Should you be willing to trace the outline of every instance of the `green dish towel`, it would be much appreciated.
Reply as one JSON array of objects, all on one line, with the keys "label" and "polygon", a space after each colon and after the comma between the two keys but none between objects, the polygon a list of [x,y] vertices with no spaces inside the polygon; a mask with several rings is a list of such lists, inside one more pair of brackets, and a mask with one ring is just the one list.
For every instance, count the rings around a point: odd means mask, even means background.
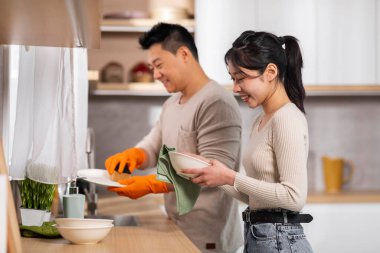
[{"label": "green dish towel", "polygon": [[20,231],[22,236],[27,237],[31,237],[50,238],[57,238],[61,237],[61,236],[57,229],[54,225],[56,223],[52,222],[44,222],[42,226],[26,226],[20,225]]},{"label": "green dish towel", "polygon": [[182,177],[177,174],[171,164],[169,155],[169,151],[175,151],[175,148],[169,148],[165,145],[163,145],[160,151],[157,167],[157,179],[161,181],[173,184],[175,190],[177,206],[177,210],[179,215],[183,215],[191,211],[195,204],[198,197],[200,193],[201,187],[198,185],[193,183],[189,180]]}]

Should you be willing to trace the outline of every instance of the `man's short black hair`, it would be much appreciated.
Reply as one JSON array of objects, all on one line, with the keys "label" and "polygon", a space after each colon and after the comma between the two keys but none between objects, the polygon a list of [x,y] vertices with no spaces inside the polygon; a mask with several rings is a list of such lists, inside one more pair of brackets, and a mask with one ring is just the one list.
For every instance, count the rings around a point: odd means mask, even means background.
[{"label": "man's short black hair", "polygon": [[144,50],[149,49],[152,45],[157,43],[161,44],[164,49],[176,55],[178,48],[182,46],[186,46],[190,51],[196,60],[198,61],[198,55],[196,46],[193,37],[186,28],[176,24],[159,23],[152,27],[150,31],[144,33],[139,39],[139,43]]}]

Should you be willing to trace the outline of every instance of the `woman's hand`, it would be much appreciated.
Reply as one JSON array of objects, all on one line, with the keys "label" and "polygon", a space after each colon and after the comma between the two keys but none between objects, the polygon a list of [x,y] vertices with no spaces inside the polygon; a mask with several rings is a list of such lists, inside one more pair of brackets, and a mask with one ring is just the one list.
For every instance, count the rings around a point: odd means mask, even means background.
[{"label": "woman's hand", "polygon": [[226,166],[222,163],[216,160],[209,160],[210,166],[199,169],[200,168],[194,169],[189,168],[181,170],[182,173],[191,174],[196,175],[191,181],[202,186],[214,187],[224,185],[229,185],[233,186],[235,178],[236,172]]}]

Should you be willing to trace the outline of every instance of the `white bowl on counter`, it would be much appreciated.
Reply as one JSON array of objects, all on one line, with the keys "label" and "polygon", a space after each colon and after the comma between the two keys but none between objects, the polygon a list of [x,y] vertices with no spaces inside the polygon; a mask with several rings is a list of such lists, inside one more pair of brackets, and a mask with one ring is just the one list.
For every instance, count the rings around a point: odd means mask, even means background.
[{"label": "white bowl on counter", "polygon": [[102,240],[108,235],[111,230],[113,226],[113,224],[101,227],[64,227],[57,225],[56,227],[59,232],[62,236],[65,239],[75,244],[95,244]]},{"label": "white bowl on counter", "polygon": [[209,166],[210,164],[205,161],[199,159],[194,157],[187,154],[182,153],[173,151],[170,151],[169,154],[170,160],[172,165],[174,169],[178,175],[187,179],[192,178],[196,176],[196,174],[190,174],[182,173],[181,170],[186,168],[190,168],[194,169],[199,168],[203,168]]},{"label": "white bowl on counter", "polygon": [[55,221],[56,225],[62,227],[103,227],[107,226],[112,225],[113,221],[112,219],[89,219],[71,218],[56,218]]}]

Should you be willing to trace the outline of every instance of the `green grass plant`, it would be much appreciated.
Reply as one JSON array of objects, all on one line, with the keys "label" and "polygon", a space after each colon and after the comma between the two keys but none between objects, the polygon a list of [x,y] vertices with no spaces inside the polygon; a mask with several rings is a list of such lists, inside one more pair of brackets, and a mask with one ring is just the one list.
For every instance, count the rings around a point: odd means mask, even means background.
[{"label": "green grass plant", "polygon": [[55,189],[55,184],[46,184],[35,181],[28,178],[23,179],[25,180],[19,181],[18,185],[20,191],[22,206],[24,208],[28,208],[32,209],[45,210],[50,212],[54,195]]}]

